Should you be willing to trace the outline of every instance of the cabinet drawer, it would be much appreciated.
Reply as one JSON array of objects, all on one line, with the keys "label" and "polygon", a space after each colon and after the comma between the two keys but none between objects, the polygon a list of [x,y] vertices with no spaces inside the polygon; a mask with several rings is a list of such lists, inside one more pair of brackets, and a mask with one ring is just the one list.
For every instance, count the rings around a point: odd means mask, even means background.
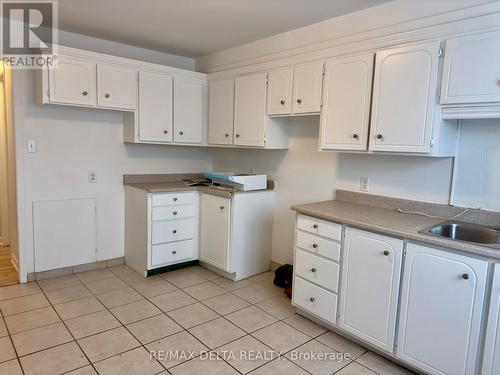
[{"label": "cabinet drawer", "polygon": [[308,232],[326,237],[333,240],[340,241],[341,237],[341,232],[342,228],[341,225],[323,220],[303,215],[298,216],[297,226],[298,228]]},{"label": "cabinet drawer", "polygon": [[297,239],[296,237],[297,246],[302,249],[307,250],[326,257],[339,262],[340,258],[341,244],[309,233],[298,230],[297,233]]},{"label": "cabinet drawer", "polygon": [[154,222],[152,225],[152,245],[169,242],[189,239],[193,238],[194,234],[194,219],[189,218],[187,219],[174,220],[166,221]]},{"label": "cabinet drawer", "polygon": [[195,213],[195,205],[184,205],[180,206],[164,206],[154,207],[152,211],[152,220],[166,220],[184,218],[193,217]]},{"label": "cabinet drawer", "polygon": [[156,245],[152,246],[151,261],[152,266],[158,266],[163,264],[179,262],[187,260],[193,258],[194,252],[194,242],[191,238],[190,240],[181,241],[164,244]]},{"label": "cabinet drawer", "polygon": [[296,250],[295,269],[295,274],[305,279],[321,286],[335,292],[338,292],[339,272],[339,264],[329,261],[299,249]]},{"label": "cabinet drawer", "polygon": [[152,206],[165,206],[172,205],[191,204],[195,204],[195,192],[182,192],[178,193],[165,193],[153,194],[152,199]]},{"label": "cabinet drawer", "polygon": [[294,277],[293,287],[294,299],[294,304],[299,307],[333,324],[336,324],[337,306],[337,295],[310,283],[298,277]]}]

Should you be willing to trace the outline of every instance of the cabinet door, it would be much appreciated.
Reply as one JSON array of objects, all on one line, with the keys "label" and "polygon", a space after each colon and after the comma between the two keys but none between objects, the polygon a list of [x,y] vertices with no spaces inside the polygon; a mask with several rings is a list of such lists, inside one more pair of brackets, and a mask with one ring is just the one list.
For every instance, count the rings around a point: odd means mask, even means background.
[{"label": "cabinet door", "polygon": [[335,59],[325,63],[325,78],[323,96],[324,105],[322,107],[320,121],[320,149],[352,150],[367,150],[368,136],[374,54],[369,54],[352,57]]},{"label": "cabinet door", "polygon": [[500,101],[500,32],[492,32],[446,40],[446,47],[441,93],[441,103],[445,104],[462,103],[483,103]]},{"label": "cabinet door", "polygon": [[208,143],[212,144],[229,145],[233,143],[233,124],[234,102],[234,82],[233,78],[228,80],[214,81],[209,82],[209,109],[208,132]]},{"label": "cabinet door", "polygon": [[132,110],[136,109],[137,105],[137,71],[135,70],[114,65],[102,64],[97,64],[97,92],[98,98],[97,102],[99,106],[109,108]]},{"label": "cabinet door", "polygon": [[203,138],[202,136],[203,126],[203,97],[204,85],[203,81],[194,79],[174,77],[174,141],[181,143],[201,143]]},{"label": "cabinet door", "polygon": [[265,143],[266,109],[267,74],[258,74],[235,78],[235,98],[234,121],[234,135],[235,137],[234,144],[239,145],[263,147]]},{"label": "cabinet door", "polygon": [[488,262],[473,258],[414,244],[408,244],[406,256],[402,290],[397,355],[400,359],[431,374],[474,374],[476,364]]},{"label": "cabinet door", "polygon": [[345,235],[344,249],[342,261],[343,266],[340,299],[340,314],[339,327],[379,348],[388,352],[393,352],[394,343],[403,247],[403,241],[393,238],[353,229],[347,227]]},{"label": "cabinet door", "polygon": [[57,103],[78,105],[87,106],[96,106],[96,65],[94,62],[61,56],[59,56],[57,64],[53,69],[49,69],[48,73],[49,81],[49,98],[51,102]]},{"label": "cabinet door", "polygon": [[322,82],[323,76],[323,62],[317,63],[307,64],[295,67],[293,77],[293,97],[292,112],[295,114],[318,113],[320,112],[321,104]]},{"label": "cabinet door", "polygon": [[268,73],[268,82],[267,105],[267,115],[290,115],[292,107],[292,95],[293,73],[293,68],[279,70]]},{"label": "cabinet door", "polygon": [[494,275],[491,293],[491,297],[486,332],[486,340],[484,348],[484,355],[483,360],[482,375],[491,375],[500,374],[500,264],[496,264],[494,270]]},{"label": "cabinet door", "polygon": [[138,111],[139,137],[140,141],[172,142],[172,134],[173,130],[172,125],[172,77],[168,75],[140,71],[139,76],[139,107]]},{"label": "cabinet door", "polygon": [[376,53],[371,122],[371,128],[370,149],[374,151],[383,151],[425,153],[430,152],[430,141],[435,111],[439,56],[440,45],[438,41],[386,50]]},{"label": "cabinet door", "polygon": [[229,272],[229,250],[230,228],[230,221],[231,201],[230,199],[208,194],[201,194],[200,243],[200,260],[219,268]]}]

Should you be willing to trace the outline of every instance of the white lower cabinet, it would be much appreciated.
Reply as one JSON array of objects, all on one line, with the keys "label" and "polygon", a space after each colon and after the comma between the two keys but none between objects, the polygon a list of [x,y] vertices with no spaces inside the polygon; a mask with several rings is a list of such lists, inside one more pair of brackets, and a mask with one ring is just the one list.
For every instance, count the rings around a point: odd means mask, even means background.
[{"label": "white lower cabinet", "polygon": [[353,335],[387,352],[393,352],[396,326],[396,319],[403,250],[403,244],[402,240],[350,228],[346,228],[342,261],[342,288],[340,296],[339,317],[339,327]]},{"label": "white lower cabinet", "polygon": [[482,370],[481,375],[491,375],[500,374],[500,264],[496,264],[494,270],[489,311],[487,321],[486,336],[484,348],[484,352]]},{"label": "white lower cabinet", "polygon": [[329,322],[334,323],[336,320],[337,306],[337,294],[328,291],[298,277],[295,277],[293,282],[294,288],[294,304],[299,307]]},{"label": "white lower cabinet", "polygon": [[397,352],[398,358],[430,374],[466,375],[476,373],[480,332],[488,263],[482,260],[415,244],[408,244],[407,249],[402,290]]}]

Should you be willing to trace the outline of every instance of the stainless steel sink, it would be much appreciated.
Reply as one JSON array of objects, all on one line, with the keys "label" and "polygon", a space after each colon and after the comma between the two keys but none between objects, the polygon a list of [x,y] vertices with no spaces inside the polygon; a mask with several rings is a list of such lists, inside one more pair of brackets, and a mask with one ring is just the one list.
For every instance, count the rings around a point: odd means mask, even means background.
[{"label": "stainless steel sink", "polygon": [[492,227],[469,223],[454,221],[451,221],[433,226],[422,231],[421,233],[446,238],[453,240],[461,241],[483,245],[498,248],[500,248],[500,228],[496,228]]}]

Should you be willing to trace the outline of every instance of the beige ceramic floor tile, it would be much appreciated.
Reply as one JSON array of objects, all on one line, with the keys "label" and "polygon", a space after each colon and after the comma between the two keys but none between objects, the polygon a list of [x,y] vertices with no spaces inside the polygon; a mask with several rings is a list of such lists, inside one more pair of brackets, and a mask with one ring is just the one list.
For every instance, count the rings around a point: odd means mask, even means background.
[{"label": "beige ceramic floor tile", "polygon": [[196,358],[168,370],[174,375],[192,375],[196,374],[211,375],[236,375],[239,373],[225,362],[221,360],[201,360]]},{"label": "beige ceramic floor tile", "polygon": [[119,277],[132,274],[136,274],[136,271],[135,271],[126,265],[117,265],[119,266],[114,266],[109,268],[108,270],[109,270]]},{"label": "beige ceramic floor tile", "polygon": [[179,271],[168,272],[163,275],[162,274],[163,278],[179,288],[185,288],[201,283],[205,282],[207,280],[189,271],[181,270],[177,270]]},{"label": "beige ceramic floor tile", "polygon": [[281,320],[286,318],[294,314],[295,314],[295,307],[291,305],[291,301],[288,297],[284,296],[279,296],[260,302],[256,306],[270,314]]},{"label": "beige ceramic floor tile", "polygon": [[97,373],[91,365],[87,365],[89,366],[82,367],[80,368],[67,373],[64,375],[97,375]]},{"label": "beige ceramic floor tile", "polygon": [[47,325],[60,321],[58,316],[52,307],[48,307],[40,309],[9,316],[4,319],[11,334],[13,334]]},{"label": "beige ceramic floor tile", "polygon": [[226,293],[224,289],[218,286],[211,282],[204,282],[184,289],[185,292],[189,294],[196,299],[201,301],[206,299],[220,295]]},{"label": "beige ceramic floor tile", "polygon": [[92,296],[89,290],[84,287],[85,286],[81,285],[76,285],[64,288],[57,289],[46,292],[47,297],[52,304],[59,304],[79,299],[87,297]]},{"label": "beige ceramic floor tile", "polygon": [[165,314],[162,314],[127,325],[126,327],[141,343],[146,344],[178,332],[183,330],[183,328],[173,320]]},{"label": "beige ceramic floor tile", "polygon": [[214,281],[212,282],[228,291],[232,291],[246,287],[252,285],[251,281],[245,280],[237,281],[233,281],[226,278],[219,278],[221,279],[212,280]]},{"label": "beige ceramic floor tile", "polygon": [[183,327],[187,329],[192,327],[214,319],[220,316],[204,305],[200,303],[196,303],[191,305],[186,306],[179,309],[168,312],[168,315]]},{"label": "beige ceramic floor tile", "polygon": [[304,317],[298,314],[295,314],[283,320],[283,321],[298,330],[312,337],[316,337],[328,331],[327,329]]},{"label": "beige ceramic floor tile", "polygon": [[245,336],[223,346],[216,350],[217,354],[241,373],[245,374],[270,361],[277,358],[278,354],[273,350],[260,342],[251,336]]},{"label": "beige ceramic floor tile", "polygon": [[17,359],[13,359],[5,362],[0,363],[0,374],[7,375],[23,375],[23,373],[20,365],[18,360]]},{"label": "beige ceramic floor tile", "polygon": [[76,276],[77,275],[71,274],[73,275],[69,275],[39,280],[37,282],[42,290],[47,291],[78,285],[82,284]]},{"label": "beige ceramic floor tile", "polygon": [[239,327],[250,333],[251,332],[255,331],[278,321],[276,318],[254,306],[251,306],[246,308],[232,313],[226,316],[226,318]]},{"label": "beige ceramic floor tile", "polygon": [[264,272],[249,278],[248,279],[250,282],[260,284],[274,285],[273,282],[275,276],[274,272]]},{"label": "beige ceramic floor tile", "polygon": [[115,274],[109,270],[104,268],[93,270],[78,273],[76,275],[82,282],[86,283],[94,281],[106,279],[115,277]]},{"label": "beige ceramic floor tile", "polygon": [[353,360],[357,358],[362,354],[366,352],[366,349],[359,345],[331,331],[329,331],[316,338],[316,340],[324,344],[338,352],[343,353],[349,353]]},{"label": "beige ceramic floor tile", "polygon": [[0,338],[0,362],[1,362],[9,360],[14,359],[16,358],[16,354],[10,338],[11,337],[5,336],[7,337]]},{"label": "beige ceramic floor tile", "polygon": [[189,332],[211,349],[216,348],[240,337],[245,336],[245,332],[239,328],[223,318],[219,318],[206,323],[202,324],[190,329]]},{"label": "beige ceramic floor tile", "polygon": [[155,359],[151,360],[148,352],[144,348],[140,347],[96,363],[94,365],[100,375],[115,375],[122,374],[145,375],[153,375],[163,370],[163,368]]},{"label": "beige ceramic floor tile", "polygon": [[225,315],[244,308],[249,306],[250,304],[238,297],[231,293],[227,293],[203,301],[203,305],[204,304],[221,315]]},{"label": "beige ceramic floor tile", "polygon": [[110,310],[117,319],[123,324],[127,324],[151,317],[157,315],[161,314],[161,310],[160,310],[146,299],[145,299],[125,305],[123,305],[113,308]]},{"label": "beige ceramic floor tile", "polygon": [[363,366],[362,366],[355,362],[353,362],[348,365],[335,374],[338,375],[378,375],[378,374],[374,372]]},{"label": "beige ceramic floor tile", "polygon": [[93,297],[89,297],[53,306],[57,312],[63,320],[71,319],[80,316],[104,310],[105,308],[103,304],[99,302],[96,297],[92,296]]},{"label": "beige ceramic floor tile", "polygon": [[34,353],[30,355],[20,358],[21,364],[24,370],[25,375],[46,375],[61,374],[84,366],[89,363],[85,356],[78,346],[74,341],[66,344]]},{"label": "beige ceramic floor tile", "polygon": [[215,280],[221,278],[222,276],[203,267],[199,266],[194,266],[189,268],[190,271],[203,278],[207,280]]},{"label": "beige ceramic floor tile", "polygon": [[291,327],[281,322],[278,322],[259,330],[253,333],[252,335],[278,352],[286,352],[310,340],[310,337]]},{"label": "beige ceramic floor tile", "polygon": [[285,358],[281,357],[272,361],[261,367],[251,373],[253,375],[307,375],[308,373],[304,370],[296,365],[292,362]]},{"label": "beige ceramic floor tile", "polygon": [[197,302],[195,299],[184,292],[180,290],[177,290],[172,292],[151,298],[149,300],[163,311],[166,312],[180,308]]},{"label": "beige ceramic floor tile", "polygon": [[149,283],[150,278],[147,278],[143,276],[138,273],[134,272],[134,273],[127,274],[119,276],[122,281],[133,287]]},{"label": "beige ceramic floor tile", "polygon": [[1,316],[0,318],[0,337],[3,337],[8,335],[7,327],[6,326],[3,318]]},{"label": "beige ceramic floor tile", "polygon": [[356,361],[362,365],[370,369],[379,374],[388,375],[409,375],[414,373],[403,368],[392,362],[372,352],[367,352],[358,358]]},{"label": "beige ceramic floor tile", "polygon": [[29,282],[31,283],[19,284],[13,285],[0,288],[0,301],[29,295],[36,294],[41,292],[39,286],[34,282]]},{"label": "beige ceramic floor tile", "polygon": [[[351,360],[346,359],[342,356],[340,356],[332,349],[315,340],[312,340],[287,354],[286,357],[307,371],[314,375],[332,374],[351,363]],[[312,355],[313,354],[318,357],[313,358]],[[319,357],[320,354],[323,358]]]},{"label": "beige ceramic floor tile", "polygon": [[154,354],[156,359],[167,369],[197,356],[209,349],[186,331],[181,331],[181,332],[174,334],[146,345],[147,349]]},{"label": "beige ceramic floor tile", "polygon": [[7,300],[0,302],[0,309],[3,315],[6,316],[16,314],[23,312],[37,309],[45,307],[49,305],[49,301],[45,297],[43,294],[35,294]]},{"label": "beige ceramic floor tile", "polygon": [[38,351],[63,344],[74,340],[73,338],[62,322],[46,326],[12,335],[12,340],[18,355],[23,356]]},{"label": "beige ceramic floor tile", "polygon": [[78,339],[92,335],[115,328],[120,326],[120,324],[116,318],[107,310],[97,312],[67,320],[66,323],[69,329],[76,339]]},{"label": "beige ceramic floor tile", "polygon": [[140,346],[140,344],[123,326],[115,329],[91,336],[78,340],[79,345],[81,346],[85,353],[92,362],[96,362]]},{"label": "beige ceramic floor tile", "polygon": [[263,301],[277,295],[275,292],[257,284],[254,284],[249,286],[233,291],[234,294],[243,299],[253,304]]},{"label": "beige ceramic floor tile", "polygon": [[141,300],[144,298],[136,291],[132,288],[128,288],[119,290],[96,296],[106,307],[111,308]]},{"label": "beige ceramic floor tile", "polygon": [[85,285],[90,291],[96,295],[100,295],[117,290],[124,289],[129,286],[117,277],[112,277],[114,278],[109,278],[101,280],[94,281],[88,282]]},{"label": "beige ceramic floor tile", "polygon": [[134,287],[137,291],[145,297],[149,298],[168,293],[177,289],[175,286],[164,280],[160,279],[146,284],[138,285]]}]

